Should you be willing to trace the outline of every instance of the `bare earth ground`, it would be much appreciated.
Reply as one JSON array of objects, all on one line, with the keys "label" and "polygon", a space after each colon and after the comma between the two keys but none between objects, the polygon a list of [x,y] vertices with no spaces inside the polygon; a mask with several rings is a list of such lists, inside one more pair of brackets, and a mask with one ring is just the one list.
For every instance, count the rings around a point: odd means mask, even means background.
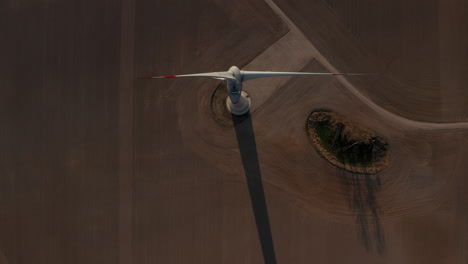
[{"label": "bare earth ground", "polygon": [[[1,151],[0,162],[0,263],[262,263],[265,259],[269,263],[466,263],[468,259],[468,202],[465,159],[468,155],[467,104],[467,4],[462,2],[422,1],[314,1],[299,0],[249,1],[224,2],[216,0],[180,1],[52,1],[0,1],[0,87]],[[386,138],[392,150],[392,160],[389,167],[371,180],[341,171],[320,158],[308,141],[304,128],[306,117],[315,108],[327,108],[349,117]],[[286,78],[252,82],[246,89],[252,97],[253,111],[251,119],[234,128],[220,126],[210,117],[210,95],[220,82],[209,79],[135,80],[136,76],[223,70],[232,65],[261,70],[348,71],[375,72],[379,75],[349,79],[325,77]]]},{"label": "bare earth ground", "polygon": [[2,263],[118,263],[118,214],[119,210],[118,165],[119,142],[118,138],[119,102],[120,3],[115,1],[59,1],[0,1],[0,108],[1,131],[0,142],[0,243]]}]

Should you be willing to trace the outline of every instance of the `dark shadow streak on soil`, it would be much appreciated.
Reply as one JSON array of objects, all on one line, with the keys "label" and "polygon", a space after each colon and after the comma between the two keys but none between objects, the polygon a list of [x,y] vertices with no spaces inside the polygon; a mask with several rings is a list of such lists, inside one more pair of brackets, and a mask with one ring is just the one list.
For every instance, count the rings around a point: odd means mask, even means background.
[{"label": "dark shadow streak on soil", "polygon": [[356,216],[356,220],[359,230],[359,236],[368,251],[372,251],[373,240],[374,240],[377,251],[380,255],[384,255],[386,250],[384,234],[379,215],[378,206],[376,199],[376,194],[380,189],[380,179],[378,175],[358,174],[340,171],[340,177],[344,188],[344,192],[349,202],[349,206],[353,211]]},{"label": "dark shadow streak on soil", "polygon": [[253,125],[251,117],[249,113],[247,118],[243,117],[232,116],[234,123],[236,135],[240,152],[249,192],[261,246],[265,264],[276,264],[276,259],[272,235],[270,225],[265,196],[259,164]]}]

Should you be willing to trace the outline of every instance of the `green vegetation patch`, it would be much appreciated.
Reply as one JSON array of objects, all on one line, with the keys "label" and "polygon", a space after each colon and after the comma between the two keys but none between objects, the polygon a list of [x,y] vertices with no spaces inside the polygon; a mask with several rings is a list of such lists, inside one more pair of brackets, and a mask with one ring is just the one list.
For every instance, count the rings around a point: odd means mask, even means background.
[{"label": "green vegetation patch", "polygon": [[342,116],[334,112],[321,110],[312,112],[309,116],[307,123],[307,131],[319,154],[332,164],[343,169],[358,173],[365,173],[374,174],[384,169],[388,164],[390,159],[390,155],[388,143],[382,138],[378,136],[374,132],[355,123],[347,120]]}]

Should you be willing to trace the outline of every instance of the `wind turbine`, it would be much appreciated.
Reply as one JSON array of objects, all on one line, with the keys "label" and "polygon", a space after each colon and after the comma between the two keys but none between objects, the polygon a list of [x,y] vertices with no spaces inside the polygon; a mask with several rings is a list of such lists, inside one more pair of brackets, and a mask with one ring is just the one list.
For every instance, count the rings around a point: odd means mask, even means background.
[{"label": "wind turbine", "polygon": [[231,66],[228,71],[222,72],[214,72],[190,74],[149,77],[143,77],[139,79],[177,78],[184,77],[209,77],[227,82],[228,96],[226,99],[226,105],[230,112],[236,115],[242,115],[248,112],[251,104],[250,99],[245,92],[242,92],[242,83],[254,79],[267,77],[288,76],[311,75],[326,75],[330,76],[341,75],[364,75],[366,74],[354,73],[321,73],[299,72],[282,72],[260,71],[247,71],[241,70],[235,66]]}]

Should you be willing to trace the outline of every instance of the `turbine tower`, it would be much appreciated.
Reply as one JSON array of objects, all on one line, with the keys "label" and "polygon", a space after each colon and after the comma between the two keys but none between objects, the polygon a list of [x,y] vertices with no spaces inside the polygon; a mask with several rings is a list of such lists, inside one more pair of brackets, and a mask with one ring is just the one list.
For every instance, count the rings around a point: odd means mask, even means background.
[{"label": "turbine tower", "polygon": [[237,66],[232,66],[228,71],[222,72],[214,72],[190,74],[149,77],[142,77],[141,79],[177,78],[184,77],[209,77],[220,80],[226,81],[228,93],[228,97],[226,99],[226,106],[231,113],[237,115],[243,115],[249,111],[251,103],[250,98],[246,93],[242,91],[242,83],[254,79],[268,77],[287,76],[310,75],[326,75],[330,76],[341,75],[364,75],[366,74],[354,73],[321,73],[299,72],[282,72],[260,71],[248,71],[240,70]]}]

